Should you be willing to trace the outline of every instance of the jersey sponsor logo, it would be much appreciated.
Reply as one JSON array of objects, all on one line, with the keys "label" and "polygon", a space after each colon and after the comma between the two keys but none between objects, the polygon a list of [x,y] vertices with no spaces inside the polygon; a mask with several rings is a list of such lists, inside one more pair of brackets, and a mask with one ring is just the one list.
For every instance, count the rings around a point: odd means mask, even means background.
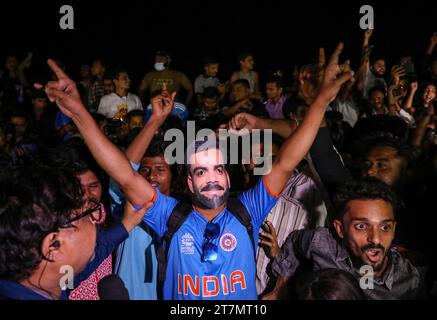
[{"label": "jersey sponsor logo", "polygon": [[188,274],[178,274],[178,294],[186,296],[191,295],[198,297],[211,298],[218,296],[219,294],[226,295],[237,292],[238,289],[242,290],[246,290],[247,287],[244,272],[237,270],[232,272],[229,277],[223,274],[219,276],[205,276],[201,277],[197,276],[192,276]]},{"label": "jersey sponsor logo", "polygon": [[193,255],[195,250],[194,241],[194,237],[189,233],[184,233],[181,239],[181,253],[187,255]]},{"label": "jersey sponsor logo", "polygon": [[229,233],[224,233],[220,239],[220,245],[223,250],[227,252],[231,252],[232,251],[236,248],[237,244],[237,240],[233,234]]}]

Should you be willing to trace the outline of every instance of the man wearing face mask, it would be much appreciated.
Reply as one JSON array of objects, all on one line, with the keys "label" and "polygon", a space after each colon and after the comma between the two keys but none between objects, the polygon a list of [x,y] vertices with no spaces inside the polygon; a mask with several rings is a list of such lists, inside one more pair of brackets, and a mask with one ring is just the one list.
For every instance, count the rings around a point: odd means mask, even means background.
[{"label": "man wearing face mask", "polygon": [[147,73],[140,83],[139,92],[140,97],[148,101],[152,94],[150,93],[160,91],[163,83],[166,82],[168,86],[168,90],[170,93],[175,92],[179,95],[181,86],[186,92],[184,105],[189,106],[193,96],[193,87],[191,82],[185,74],[179,71],[173,70],[170,69],[171,58],[168,52],[161,50],[156,53],[155,58],[154,71]]},{"label": "man wearing face mask", "polygon": [[[226,167],[225,155],[217,145],[215,139],[198,139],[190,144],[183,159],[188,173],[186,181],[193,199],[188,217],[173,236],[168,248],[166,275],[163,291],[164,299],[186,300],[191,299],[257,299],[255,280],[256,267],[255,262],[256,242],[251,241],[258,232],[264,219],[270,210],[274,206],[295,168],[308,152],[313,142],[327,107],[335,98],[343,84],[353,78],[353,73],[347,69],[347,64],[339,64],[339,57],[344,45],[339,43],[324,71],[318,96],[309,107],[305,118],[293,134],[284,142],[270,171],[261,178],[256,186],[239,195],[238,199],[250,217],[243,222],[227,209],[231,202],[229,197],[230,179]],[[162,237],[169,229],[167,223],[174,208],[179,204],[177,199],[163,195],[132,167],[125,155],[104,135],[82,103],[75,84],[53,60],[48,60],[48,64],[59,80],[50,82],[45,87],[41,84],[34,84],[37,89],[44,89],[51,101],[55,101],[60,109],[73,119],[97,162],[123,190],[128,200],[136,210],[151,206],[143,220]],[[174,103],[175,93],[154,97],[152,104],[156,104],[161,114],[169,113]],[[150,128],[146,132],[151,135],[158,130],[161,123],[149,121]]]}]

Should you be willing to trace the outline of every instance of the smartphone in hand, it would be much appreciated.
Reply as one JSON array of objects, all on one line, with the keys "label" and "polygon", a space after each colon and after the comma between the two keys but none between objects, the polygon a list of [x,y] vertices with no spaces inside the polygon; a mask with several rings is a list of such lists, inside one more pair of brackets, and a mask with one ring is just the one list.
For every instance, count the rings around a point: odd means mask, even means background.
[{"label": "smartphone in hand", "polygon": [[265,222],[263,222],[262,226],[262,230],[267,233],[271,233],[272,231],[268,224]]}]

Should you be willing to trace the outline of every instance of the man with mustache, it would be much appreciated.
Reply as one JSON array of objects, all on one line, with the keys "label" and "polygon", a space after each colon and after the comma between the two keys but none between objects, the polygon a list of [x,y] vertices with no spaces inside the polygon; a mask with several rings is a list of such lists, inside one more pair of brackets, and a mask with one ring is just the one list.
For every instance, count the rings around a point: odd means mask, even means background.
[{"label": "man with mustache", "polygon": [[374,178],[368,178],[364,180],[349,182],[338,191],[334,198],[334,203],[337,210],[337,216],[333,223],[333,231],[326,228],[318,228],[314,230],[299,230],[291,233],[272,265],[273,272],[279,277],[275,289],[264,299],[276,299],[280,297],[290,277],[298,277],[297,268],[304,261],[308,261],[313,270],[332,268],[342,269],[349,272],[357,278],[368,299],[416,299],[425,298],[423,282],[418,270],[407,260],[403,258],[391,245],[394,237],[396,224],[395,215],[399,206],[395,194],[386,184]]},{"label": "man with mustache", "polygon": [[[230,184],[230,180],[225,166],[224,155],[218,147],[215,139],[196,140],[188,147],[186,155],[187,183],[193,198],[192,210],[182,225],[173,236],[168,248],[166,275],[164,286],[164,299],[257,299],[255,280],[255,261],[256,243],[253,249],[247,229],[233,214],[226,209]],[[133,168],[124,154],[104,136],[82,103],[75,83],[50,59],[48,63],[59,79],[46,84],[45,90],[50,100],[57,103],[62,112],[73,119],[93,155],[99,164],[121,187],[127,198],[138,210],[153,203],[143,220],[162,237],[168,229],[167,222],[178,201],[162,194],[154,188]],[[259,180],[257,185],[239,196],[239,200],[249,213],[254,234],[258,232],[262,222],[277,200],[294,169],[307,153],[313,142],[328,104],[334,100],[342,85],[354,76],[347,64],[339,64],[339,56],[344,46],[340,42],[323,72],[319,94],[309,108],[304,119],[297,130],[284,143],[269,173]],[[151,100],[164,112],[173,107],[175,92],[171,95],[157,96]],[[154,134],[161,124],[157,121],[150,123],[150,132]],[[35,87],[42,88],[42,84]]]}]

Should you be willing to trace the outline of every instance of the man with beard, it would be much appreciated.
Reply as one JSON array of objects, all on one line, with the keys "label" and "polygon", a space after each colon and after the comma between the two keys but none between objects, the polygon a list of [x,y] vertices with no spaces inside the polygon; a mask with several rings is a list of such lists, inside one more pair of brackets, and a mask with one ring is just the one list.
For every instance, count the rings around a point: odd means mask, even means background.
[{"label": "man with beard", "polygon": [[[214,140],[207,139],[194,141],[189,147],[186,154],[188,175],[187,182],[193,198],[193,209],[183,224],[174,235],[168,247],[166,278],[164,285],[164,299],[257,299],[255,280],[255,252],[246,228],[226,208],[230,184],[230,180],[225,165],[224,156]],[[82,103],[75,83],[50,59],[48,63],[57,76],[58,80],[49,82],[45,87],[45,91],[52,102],[56,102],[62,112],[73,119],[92,153],[101,167],[119,184],[129,200],[138,210],[153,203],[144,219],[161,237],[167,229],[167,220],[179,201],[163,195],[132,167],[125,155],[105,137]],[[334,100],[342,85],[353,77],[348,64],[339,65],[339,56],[344,46],[340,42],[324,70],[319,93],[309,108],[306,116],[296,131],[284,143],[269,173],[264,176],[255,187],[240,195],[239,199],[249,213],[253,230],[257,233],[264,219],[277,200],[294,169],[307,153],[316,135],[327,106]],[[163,113],[174,106],[175,92],[171,95],[160,95],[153,98],[151,103],[158,105]],[[155,124],[151,123],[151,132],[156,132],[160,125],[157,120]],[[35,84],[35,88],[43,88],[41,84]]]},{"label": "man with beard", "polygon": [[395,216],[398,209],[398,204],[395,194],[385,183],[373,178],[369,178],[361,181],[350,182],[341,187],[334,198],[334,203],[337,210],[337,217],[333,223],[333,231],[326,228],[318,228],[314,230],[301,230],[291,233],[272,265],[274,273],[279,277],[274,291],[264,298],[269,299],[275,299],[279,297],[289,278],[295,275],[300,262],[308,261],[313,270],[329,268],[341,269],[349,272],[358,279],[365,294],[370,299],[416,299],[425,298],[423,282],[417,269],[407,260],[402,258],[400,254],[391,247],[396,227]]}]

